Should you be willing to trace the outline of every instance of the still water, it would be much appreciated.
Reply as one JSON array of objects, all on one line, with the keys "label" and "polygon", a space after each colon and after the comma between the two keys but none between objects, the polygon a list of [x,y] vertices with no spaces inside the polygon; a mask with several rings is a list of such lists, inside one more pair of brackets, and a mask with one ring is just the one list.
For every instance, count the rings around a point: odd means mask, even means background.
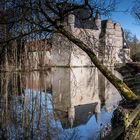
[{"label": "still water", "polygon": [[106,133],[107,129],[111,129],[110,124],[111,118],[113,111],[116,107],[121,98],[113,86],[98,72],[96,68],[49,68],[44,71],[38,71],[15,73],[17,72],[7,73],[0,73],[0,139],[15,140],[29,139],[38,140],[97,140]]}]

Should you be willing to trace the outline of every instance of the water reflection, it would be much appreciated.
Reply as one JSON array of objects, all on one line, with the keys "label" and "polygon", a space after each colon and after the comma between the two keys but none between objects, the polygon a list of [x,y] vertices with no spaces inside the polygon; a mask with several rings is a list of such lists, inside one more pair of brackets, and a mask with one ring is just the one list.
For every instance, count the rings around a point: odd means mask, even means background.
[{"label": "water reflection", "polygon": [[110,122],[111,117],[113,108],[117,105],[117,103],[120,99],[119,95],[113,86],[98,72],[96,68],[51,68],[47,70],[39,72],[9,73],[0,73],[0,132],[1,139],[36,139],[69,140],[80,140],[99,139],[102,129],[106,124]]}]

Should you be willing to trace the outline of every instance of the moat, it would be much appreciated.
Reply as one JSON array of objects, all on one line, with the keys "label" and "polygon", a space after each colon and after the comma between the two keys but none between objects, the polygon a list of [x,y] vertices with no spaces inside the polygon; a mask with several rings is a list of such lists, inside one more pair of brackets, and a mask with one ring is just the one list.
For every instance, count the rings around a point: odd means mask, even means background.
[{"label": "moat", "polygon": [[[88,140],[93,139],[97,140],[108,132],[111,128],[110,123],[113,110],[117,107],[118,103],[121,99],[120,95],[117,92],[109,83],[100,80],[100,85],[99,87],[97,81],[97,76],[94,76],[97,70],[96,68],[93,67],[89,68],[48,68],[48,70],[43,71],[21,72],[4,73],[0,73],[0,139],[6,139],[10,140],[15,139],[35,139],[40,140],[44,139],[61,140]],[[99,75],[99,76],[101,80],[101,75]]]}]

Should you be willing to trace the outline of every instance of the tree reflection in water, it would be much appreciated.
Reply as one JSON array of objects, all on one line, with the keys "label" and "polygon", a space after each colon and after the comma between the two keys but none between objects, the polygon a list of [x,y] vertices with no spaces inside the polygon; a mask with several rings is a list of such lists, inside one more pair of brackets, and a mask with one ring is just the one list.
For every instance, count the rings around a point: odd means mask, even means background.
[{"label": "tree reflection in water", "polygon": [[[59,140],[64,140],[68,139],[73,140],[99,139],[100,130],[105,125],[110,122],[112,111],[110,113],[106,111],[106,106],[101,107],[101,98],[98,93],[96,93],[98,86],[95,78],[91,78],[91,75],[95,73],[95,69],[89,68],[89,72],[84,68],[78,70],[78,68],[74,69],[62,68],[56,68],[46,71],[37,72],[11,73],[1,73],[0,76],[0,138],[4,140],[5,139],[38,139],[42,140],[46,139]],[[114,95],[108,98],[115,98],[114,102],[109,102],[108,104],[109,99],[104,99],[106,105],[110,104],[110,109],[114,104],[115,106],[120,99],[118,94]],[[83,80],[83,76],[85,76],[85,72],[88,73]],[[76,75],[77,72],[80,71],[80,75]]]}]

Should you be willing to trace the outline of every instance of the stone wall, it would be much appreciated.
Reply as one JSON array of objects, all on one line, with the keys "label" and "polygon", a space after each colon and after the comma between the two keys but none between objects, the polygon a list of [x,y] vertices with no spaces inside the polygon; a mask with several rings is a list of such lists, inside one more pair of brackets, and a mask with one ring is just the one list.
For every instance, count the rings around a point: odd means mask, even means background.
[{"label": "stone wall", "polygon": [[60,34],[54,34],[52,38],[52,42],[51,57],[51,62],[53,63],[50,63],[54,66],[68,66],[70,65],[71,55],[71,44],[73,43],[69,42],[69,40]]},{"label": "stone wall", "polygon": [[122,74],[123,78],[123,80],[128,86],[136,95],[140,95],[140,63],[132,62],[130,63],[125,63],[127,64],[123,66],[118,69],[118,71]]},{"label": "stone wall", "polygon": [[[75,37],[80,39],[92,49],[105,65],[112,66],[117,63],[124,63],[130,60],[129,55],[129,48],[124,48],[124,35],[123,30],[120,24],[118,23],[113,23],[112,19],[104,20],[102,22],[97,12],[96,18],[89,19],[83,22],[80,21],[77,16],[73,14],[69,15],[65,22],[64,26],[66,30],[70,31]],[[60,65],[81,66],[93,66],[89,58],[86,54],[85,52],[84,52],[71,42],[69,42],[66,38],[59,34],[55,34],[53,35],[52,48],[53,48],[52,53],[54,65]],[[87,26],[90,22],[89,29],[88,26]],[[59,59],[59,61],[55,60]],[[61,54],[59,53],[62,52]]]}]

